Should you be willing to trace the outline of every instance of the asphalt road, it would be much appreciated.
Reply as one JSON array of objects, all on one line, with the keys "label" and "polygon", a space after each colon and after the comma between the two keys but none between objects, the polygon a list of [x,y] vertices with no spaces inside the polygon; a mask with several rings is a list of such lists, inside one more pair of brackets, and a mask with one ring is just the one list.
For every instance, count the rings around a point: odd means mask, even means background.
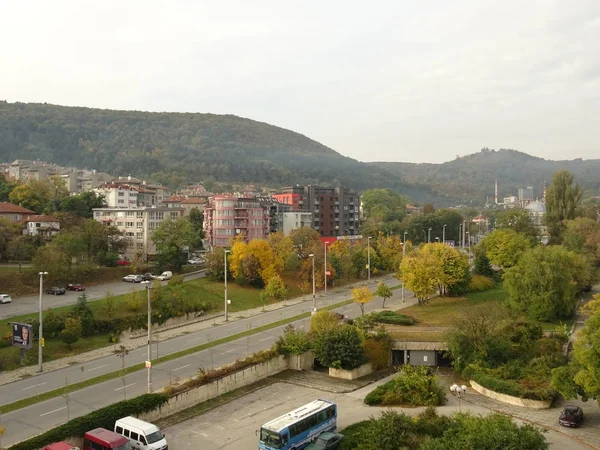
[{"label": "asphalt road", "polygon": [[[116,379],[71,393],[67,398],[61,397],[46,401],[3,415],[2,422],[6,427],[3,444],[9,445],[45,431],[70,419],[123,399],[147,393],[147,371],[143,370],[129,375],[124,379]],[[283,332],[284,326],[273,329],[158,365],[152,368],[153,387],[156,391],[179,378],[183,379],[196,375],[199,368],[208,369],[233,362],[239,358],[270,347]],[[77,382],[121,369],[121,358],[116,354],[84,364],[75,364],[67,368],[38,375],[28,379],[0,386],[0,404],[9,403]],[[242,319],[167,340],[159,343],[159,356],[192,347],[309,311],[312,302],[308,301],[246,319]],[[138,348],[125,357],[126,367],[146,361],[147,348]],[[321,307],[348,299],[350,295],[349,290],[318,299],[318,306]],[[358,305],[350,304],[337,310],[351,317],[355,317],[361,314]],[[364,309],[370,311],[381,307],[381,299],[377,298]],[[293,324],[308,329],[310,319],[304,319]],[[400,290],[394,290],[394,296],[400,296]],[[153,359],[157,355],[153,346]],[[370,288],[377,288],[374,282]]]},{"label": "asphalt road", "polygon": [[[87,287],[85,293],[87,296],[88,300],[97,300],[105,298],[107,294],[118,295],[129,293],[133,290],[141,290],[146,288],[144,284],[117,281],[109,283]],[[32,313],[37,313],[39,310],[39,294],[36,295],[14,298],[11,304],[0,304],[0,320],[16,316]],[[52,308],[75,304],[82,292],[67,291],[64,295],[49,295],[44,292],[42,297],[43,309]],[[203,277],[205,272],[195,272],[184,276],[187,281]],[[53,287],[50,285],[44,285],[44,291],[48,288]],[[0,286],[0,294],[2,290]]]}]

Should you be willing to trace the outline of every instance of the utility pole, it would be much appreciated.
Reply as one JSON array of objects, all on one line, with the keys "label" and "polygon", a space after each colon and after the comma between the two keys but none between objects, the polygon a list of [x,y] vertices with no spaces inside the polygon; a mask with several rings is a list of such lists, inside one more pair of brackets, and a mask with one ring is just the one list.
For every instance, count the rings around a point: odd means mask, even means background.
[{"label": "utility pole", "polygon": [[315,273],[315,261],[314,254],[308,254],[310,255],[308,256],[312,258],[312,288],[313,308],[313,314],[316,313],[317,309],[316,302],[316,294]]},{"label": "utility pole", "polygon": [[43,372],[43,341],[44,343],[43,334],[43,321],[42,306],[43,284],[43,276],[48,274],[48,272],[39,272],[40,279],[39,290],[39,320],[38,343],[38,372]]},{"label": "utility pole", "polygon": [[[407,233],[405,230],[403,237],[404,237],[403,248],[403,261],[406,254],[406,237]],[[402,280],[402,302],[406,301],[405,300],[405,282],[406,281]]]},{"label": "utility pole", "polygon": [[228,322],[228,299],[227,278],[227,254],[231,251],[229,250],[224,250],[224,306],[225,318],[225,322]]},{"label": "utility pole", "polygon": [[444,224],[443,227],[443,232],[442,243],[445,243],[446,230],[446,226],[448,225]]},{"label": "utility pole", "polygon": [[368,282],[370,282],[371,274],[371,266],[370,261],[371,263],[370,256],[370,242],[372,238],[370,235],[368,238],[368,261],[367,265],[368,271]]}]

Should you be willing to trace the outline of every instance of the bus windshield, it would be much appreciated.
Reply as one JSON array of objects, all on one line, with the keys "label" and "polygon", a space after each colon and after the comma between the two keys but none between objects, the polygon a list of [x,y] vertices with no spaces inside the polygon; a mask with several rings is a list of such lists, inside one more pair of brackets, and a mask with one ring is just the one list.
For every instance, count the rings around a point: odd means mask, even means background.
[{"label": "bus windshield", "polygon": [[270,447],[270,448],[279,449],[282,447],[282,442],[281,438],[279,434],[273,431],[262,428],[261,429],[260,442]]}]

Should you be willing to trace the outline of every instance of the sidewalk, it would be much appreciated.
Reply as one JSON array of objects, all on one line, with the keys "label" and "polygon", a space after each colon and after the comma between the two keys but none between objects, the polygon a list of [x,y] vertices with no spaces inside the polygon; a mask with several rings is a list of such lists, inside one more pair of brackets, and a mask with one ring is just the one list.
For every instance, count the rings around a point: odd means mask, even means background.
[{"label": "sidewalk", "polygon": [[[125,338],[115,345],[97,349],[84,353],[44,363],[44,372],[52,372],[72,365],[91,361],[114,354],[114,350],[123,344],[130,351],[147,345],[147,336],[145,335],[134,338]],[[153,330],[153,336],[160,336],[160,341],[165,341],[176,337],[210,328],[225,323],[224,314],[200,319],[196,322],[190,324],[163,330]],[[247,310],[229,314],[229,322],[257,316],[265,312],[273,311],[303,303],[312,302],[312,295],[306,295],[304,299],[300,297],[268,305]],[[0,385],[6,384],[32,376],[37,373],[37,364],[10,371],[0,372]],[[348,291],[352,288],[365,282],[361,281],[353,284],[337,288],[329,289],[326,298],[322,293],[317,295],[317,299],[322,300]],[[400,282],[391,274],[380,278],[372,279],[369,285],[373,291],[379,281],[384,281],[392,286]],[[386,301],[386,309],[392,308],[395,303],[393,298]],[[408,306],[412,303],[407,301],[404,305]],[[399,305],[403,303],[398,299]],[[344,300],[336,300],[337,303]],[[351,299],[350,294],[347,299]]]}]

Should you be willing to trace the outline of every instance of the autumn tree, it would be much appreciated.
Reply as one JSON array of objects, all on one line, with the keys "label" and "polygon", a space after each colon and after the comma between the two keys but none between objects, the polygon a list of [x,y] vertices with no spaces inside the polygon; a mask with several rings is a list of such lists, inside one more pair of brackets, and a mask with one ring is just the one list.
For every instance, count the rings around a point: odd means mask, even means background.
[{"label": "autumn tree", "polygon": [[361,286],[352,289],[352,296],[354,303],[358,304],[361,310],[361,315],[364,315],[364,311],[365,305],[371,302],[373,298],[373,294],[367,286]]},{"label": "autumn tree", "polygon": [[577,209],[580,205],[583,192],[581,190],[578,184],[574,183],[574,177],[570,172],[563,170],[554,173],[552,185],[547,190],[545,199],[546,211],[544,218],[546,224],[551,238],[551,243],[560,243],[562,239],[562,234],[565,228],[565,221],[575,219]]},{"label": "autumn tree", "polygon": [[34,211],[39,214],[43,213],[49,205],[50,199],[50,192],[47,184],[29,182],[29,183],[20,185],[14,188],[9,195],[10,202]]},{"label": "autumn tree", "polygon": [[484,251],[491,263],[506,269],[511,267],[518,263],[519,259],[526,251],[532,247],[532,243],[526,236],[510,229],[495,230],[479,243],[476,251]]},{"label": "autumn tree", "polygon": [[569,220],[565,222],[565,229],[563,233],[563,246],[569,250],[582,254],[588,255],[596,261],[600,261],[600,224],[595,220],[588,218],[579,217],[573,220]]},{"label": "autumn tree", "polygon": [[385,301],[393,296],[393,293],[390,287],[382,281],[383,282],[379,282],[377,288],[375,292],[375,295],[382,298],[383,302],[382,307],[385,308]]},{"label": "autumn tree", "polygon": [[212,250],[213,251],[206,254],[206,265],[207,275],[211,280],[216,281],[224,281],[225,259],[225,252],[223,248],[217,247]]},{"label": "autumn tree", "polygon": [[286,297],[288,289],[282,279],[279,275],[275,275],[270,278],[266,284],[265,289],[265,294],[277,302],[280,301]]},{"label": "autumn tree", "polygon": [[399,235],[395,235],[386,237],[380,232],[374,246],[379,256],[382,269],[390,271],[396,271],[398,268],[403,256],[403,248],[402,250],[403,243],[401,238]]},{"label": "autumn tree", "polygon": [[71,349],[73,344],[79,340],[82,335],[83,330],[81,322],[79,318],[72,317],[65,320],[65,326],[60,335],[61,340]]},{"label": "autumn tree", "polygon": [[277,272],[281,273],[291,267],[297,266],[297,259],[298,261],[297,251],[295,251],[293,241],[289,236],[285,236],[283,232],[269,233],[268,242],[274,254],[275,260],[275,267]]},{"label": "autumn tree", "polygon": [[419,253],[431,255],[438,259],[442,269],[442,275],[439,280],[439,284],[438,288],[440,295],[446,295],[450,293],[465,293],[470,279],[470,273],[468,257],[463,253],[447,245],[440,243],[431,243],[423,246]]},{"label": "autumn tree", "polygon": [[430,253],[421,252],[417,250],[404,258],[397,273],[397,277],[404,282],[406,287],[413,292],[418,301],[419,306],[425,303],[434,294],[444,278],[444,273],[441,261],[438,257]]}]

